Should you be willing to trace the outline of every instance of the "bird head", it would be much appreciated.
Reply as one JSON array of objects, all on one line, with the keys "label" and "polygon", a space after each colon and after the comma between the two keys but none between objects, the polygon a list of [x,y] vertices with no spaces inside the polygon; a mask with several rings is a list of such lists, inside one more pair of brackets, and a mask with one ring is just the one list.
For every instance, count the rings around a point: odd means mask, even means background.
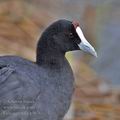
[{"label": "bird head", "polygon": [[43,47],[49,48],[50,51],[51,49],[55,51],[66,52],[76,50],[83,50],[85,52],[92,54],[92,55],[97,57],[97,54],[95,50],[92,46],[86,39],[84,36],[82,31],[78,22],[74,21],[70,21],[66,20],[62,19],[64,20],[59,20],[50,25],[43,33],[40,40],[41,44],[43,42],[47,44]]}]

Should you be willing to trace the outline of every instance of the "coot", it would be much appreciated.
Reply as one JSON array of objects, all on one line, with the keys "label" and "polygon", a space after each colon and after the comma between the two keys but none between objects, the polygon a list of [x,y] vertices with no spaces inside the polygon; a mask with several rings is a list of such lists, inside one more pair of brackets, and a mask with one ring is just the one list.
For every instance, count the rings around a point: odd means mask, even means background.
[{"label": "coot", "polygon": [[65,53],[69,51],[78,50],[82,50],[91,54],[97,57],[97,55],[94,49],[90,44],[85,38],[82,32],[78,22],[73,22],[66,20],[62,19],[55,22],[48,27],[43,33],[39,39],[37,46],[36,63],[18,56],[1,56],[0,59],[0,120],[62,120],[64,116],[68,110],[70,105],[71,99],[74,89],[74,84],[73,86],[74,80],[73,73],[69,64],[65,57]]}]

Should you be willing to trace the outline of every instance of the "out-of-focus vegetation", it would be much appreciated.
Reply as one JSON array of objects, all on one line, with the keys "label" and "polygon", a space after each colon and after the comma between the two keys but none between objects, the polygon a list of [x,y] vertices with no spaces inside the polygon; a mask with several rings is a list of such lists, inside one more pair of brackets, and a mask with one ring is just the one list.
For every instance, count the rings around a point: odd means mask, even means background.
[{"label": "out-of-focus vegetation", "polygon": [[[84,32],[87,39],[97,48],[98,52],[98,58],[96,59],[90,56],[80,52],[76,52],[73,54],[68,54],[67,56],[72,65],[74,72],[76,80],[76,88],[71,108],[65,119],[80,120],[120,120],[120,90],[118,86],[118,88],[112,87],[109,76],[112,75],[117,78],[114,79],[117,80],[119,79],[118,73],[114,75],[116,67],[119,73],[119,57],[113,57],[119,55],[119,39],[120,37],[118,32],[120,27],[116,24],[120,18],[119,12],[119,8],[120,2],[117,0],[80,0],[82,1],[76,0],[72,1],[72,0],[37,0],[0,0],[0,55],[19,55],[24,57],[35,61],[35,57],[36,45],[38,37],[42,32],[49,24],[57,19],[63,18],[76,20],[76,19],[80,20],[80,24]],[[92,60],[92,65],[96,69],[97,73],[88,65]],[[113,42],[114,37],[111,35],[117,36],[118,38],[115,37],[115,42]],[[117,31],[108,31],[113,29]],[[108,75],[108,82],[106,80]],[[115,29],[117,26],[117,30]],[[117,66],[114,68],[113,66]],[[114,52],[114,54],[111,53]]]}]

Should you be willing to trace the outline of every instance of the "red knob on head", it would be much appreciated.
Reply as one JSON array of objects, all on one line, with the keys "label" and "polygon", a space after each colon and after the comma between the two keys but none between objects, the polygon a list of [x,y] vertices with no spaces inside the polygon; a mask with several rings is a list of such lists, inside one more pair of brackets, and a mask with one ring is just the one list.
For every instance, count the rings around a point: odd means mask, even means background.
[{"label": "red knob on head", "polygon": [[78,21],[73,21],[72,23],[75,28],[76,29],[79,25],[80,27],[80,25]]}]

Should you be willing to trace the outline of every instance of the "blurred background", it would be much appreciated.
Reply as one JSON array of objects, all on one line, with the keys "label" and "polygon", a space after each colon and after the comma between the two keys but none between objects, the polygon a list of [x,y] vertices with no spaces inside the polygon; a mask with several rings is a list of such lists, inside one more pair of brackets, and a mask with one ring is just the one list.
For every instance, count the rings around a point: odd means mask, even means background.
[{"label": "blurred background", "polygon": [[18,55],[31,60],[35,62],[36,55],[35,53],[36,49],[37,39],[41,34],[44,29],[51,23],[56,20],[64,18],[70,20],[76,20],[80,21],[80,24],[88,41],[95,47],[98,53],[98,59],[91,56],[81,52],[73,52],[66,55],[74,71],[75,76],[76,80],[75,83],[76,89],[73,98],[71,107],[64,120],[120,120],[120,1],[118,0],[0,0],[0,55]]}]

